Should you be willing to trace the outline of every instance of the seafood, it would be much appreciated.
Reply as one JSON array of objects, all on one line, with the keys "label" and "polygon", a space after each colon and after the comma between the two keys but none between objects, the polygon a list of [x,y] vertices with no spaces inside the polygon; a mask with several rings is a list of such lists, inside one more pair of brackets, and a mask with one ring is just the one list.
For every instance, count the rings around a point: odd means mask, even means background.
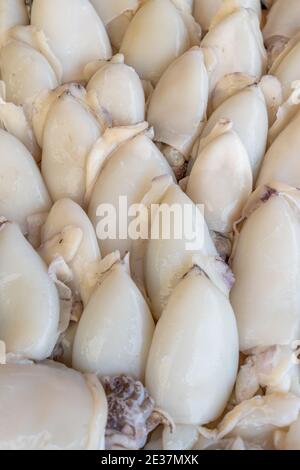
[{"label": "seafood", "polygon": [[12,27],[19,25],[27,25],[29,22],[28,14],[26,8],[24,0],[1,0],[0,5],[0,43],[2,44],[6,39],[6,35]]},{"label": "seafood", "polygon": [[99,268],[100,273],[98,280],[99,284],[86,307],[79,322],[74,341],[72,361],[73,367],[83,372],[90,372],[95,373],[100,377],[120,375],[126,375],[144,381],[145,367],[154,329],[154,323],[149,309],[142,295],[131,279],[128,266],[128,260],[121,264],[112,257],[112,262],[105,258]]},{"label": "seafood", "polygon": [[154,83],[157,83],[162,74],[171,63],[175,59],[194,45],[199,45],[201,33],[198,29],[192,17],[188,16],[188,21],[183,14],[174,4],[171,0],[148,0],[150,1],[144,2],[131,21],[123,39],[121,46],[120,51],[124,55],[126,63],[132,66],[143,80],[149,80]]},{"label": "seafood", "polygon": [[18,226],[4,220],[1,224],[0,239],[0,245],[1,261],[0,265],[1,273],[1,288],[0,297],[1,307],[0,322],[1,338],[5,343],[7,353],[35,360],[43,360],[50,356],[58,339],[60,331],[60,310],[59,297],[54,283],[48,273],[47,268],[39,256],[23,236]]},{"label": "seafood", "polygon": [[[201,140],[198,155],[187,182],[187,187],[186,194],[197,204],[203,204],[205,209],[205,217],[210,229],[216,232],[224,234],[232,232],[234,224],[239,218],[246,202],[252,191],[253,180],[251,167],[248,155],[238,136],[232,129],[232,122],[224,120],[220,121],[207,137]],[[216,193],[214,184],[219,188]]]},{"label": "seafood", "polygon": [[[228,10],[225,8],[216,17],[213,24],[206,36],[202,39],[201,46],[206,50],[208,67],[210,71],[209,75],[210,81],[210,93],[214,90],[219,81],[228,74],[237,72],[252,75],[259,80],[266,70],[267,62],[267,58],[263,43],[262,35],[259,26],[259,21],[257,16],[253,10],[242,8],[233,8]],[[240,37],[237,44],[236,37]],[[234,47],[235,54],[231,54]]]},{"label": "seafood", "polygon": [[6,87],[6,97],[8,101],[17,105],[21,105],[32,99],[42,91],[55,89],[60,83],[62,71],[60,65],[49,49],[45,35],[41,32],[32,27],[17,27],[10,31],[7,41],[1,49],[0,54],[0,65],[1,75]]},{"label": "seafood", "polygon": [[110,0],[90,0],[102,20],[105,26],[112,45],[119,50],[124,36],[132,18],[140,5],[141,0],[114,0],[113,2]]},{"label": "seafood", "polygon": [[0,450],[104,450],[105,428],[107,417],[107,402],[103,388],[97,378],[91,375],[83,375],[56,363],[48,361],[44,364],[22,363],[9,363],[0,367],[0,392],[1,400],[0,411],[2,418],[0,428]]},{"label": "seafood", "polygon": [[208,78],[202,51],[199,47],[194,47],[177,59],[169,66],[160,79],[151,97],[149,105],[147,118],[150,125],[154,126],[155,140],[163,145],[162,150],[169,162],[176,172],[180,171],[180,165],[172,164],[172,151],[179,154],[182,159],[184,168],[193,146],[202,129],[206,116],[206,112],[208,97]]},{"label": "seafood", "polygon": [[62,79],[64,83],[72,81],[77,81],[84,80],[84,68],[87,63],[99,59],[109,59],[112,54],[111,46],[104,25],[91,4],[88,0],[53,0],[50,2],[47,0],[34,0],[31,9],[31,25],[43,31],[47,38],[51,49],[61,64],[63,72]]},{"label": "seafood", "polygon": [[[231,301],[236,314],[239,331],[240,349],[247,357],[239,372],[236,385],[236,398],[239,403],[251,398],[263,387],[267,394],[274,392],[300,394],[300,372],[298,356],[298,341],[300,330],[298,302],[297,282],[299,268],[297,238],[294,238],[298,230],[299,190],[278,183],[259,187],[250,198],[244,210],[242,218],[243,222],[234,247],[232,258],[232,267],[236,281],[231,293]],[[274,249],[276,253],[276,260],[273,264],[264,262],[270,257]],[[285,244],[284,240],[290,239],[296,241]],[[273,289],[267,288],[270,281]]]},{"label": "seafood", "polygon": [[9,220],[18,223],[23,233],[28,235],[30,227],[30,221],[34,216],[39,215],[45,216],[52,206],[52,202],[45,184],[40,173],[37,165],[32,156],[21,142],[16,138],[4,130],[0,130],[0,141],[1,161],[0,166],[1,170],[0,209],[1,214]]},{"label": "seafood", "polygon": [[[168,413],[176,424],[185,424],[198,425],[211,422],[220,417],[230,396],[236,377],[238,362],[238,340],[236,324],[234,314],[228,299],[200,269],[194,268],[175,288],[157,325],[150,350],[146,372],[146,385],[157,405]],[[217,379],[218,386],[213,385]]]},{"label": "seafood", "polygon": [[[300,17],[299,0],[0,0],[0,450],[100,450],[117,451],[288,450],[300,450],[300,162]],[[101,458],[101,462],[121,463],[123,458]]]},{"label": "seafood", "polygon": [[39,252],[45,262],[49,265],[58,257],[62,257],[72,271],[73,277],[72,281],[74,294],[80,297],[80,298],[86,306],[97,283],[97,271],[101,256],[97,238],[90,220],[80,206],[70,199],[61,199],[54,204],[44,224],[41,228],[41,245]]},{"label": "seafood", "polygon": [[144,121],[145,115],[145,98],[142,83],[134,69],[124,64],[124,56],[118,54],[109,62],[100,62],[95,64],[99,69],[92,76],[87,85],[87,89],[88,95],[93,94],[97,96],[99,103],[111,117],[113,126],[127,126],[136,124]]},{"label": "seafood", "polygon": [[238,135],[248,154],[253,174],[254,181],[256,179],[265,153],[268,133],[268,112],[264,95],[259,86],[253,85],[241,90],[224,101],[211,115],[201,134],[200,139],[208,136],[219,121],[224,118],[233,122],[233,129]]},{"label": "seafood", "polygon": [[[150,190],[153,179],[162,175],[169,175],[174,178],[173,173],[165,158],[147,135],[140,134],[129,140],[112,152],[102,170],[99,174],[92,191],[89,204],[88,214],[92,222],[97,233],[102,253],[105,256],[116,250],[120,251],[121,257],[125,256],[126,252],[130,252],[132,241],[128,234],[127,210],[135,204],[141,203],[144,196]],[[126,208],[123,208],[123,214],[125,222],[122,237],[118,235],[119,231],[117,225],[117,232],[114,236],[106,237],[101,228],[105,223],[102,217],[108,214],[102,213],[106,207],[101,205],[110,203],[114,210],[112,215],[119,222],[121,216],[120,197],[123,197],[126,202]],[[100,212],[97,210],[100,206]]]},{"label": "seafood", "polygon": [[275,56],[283,49],[286,44],[295,34],[299,32],[299,22],[300,18],[299,5],[297,0],[275,0],[272,4],[267,16],[267,21],[263,31],[265,43],[272,55],[275,51]]},{"label": "seafood", "polygon": [[[214,18],[222,4],[228,3],[228,0],[194,0],[194,15],[196,20],[201,26],[203,31],[206,32],[208,31]],[[234,0],[234,4],[237,6],[240,6],[244,8],[251,8],[257,13],[259,18],[261,17],[261,5],[260,0]]]}]

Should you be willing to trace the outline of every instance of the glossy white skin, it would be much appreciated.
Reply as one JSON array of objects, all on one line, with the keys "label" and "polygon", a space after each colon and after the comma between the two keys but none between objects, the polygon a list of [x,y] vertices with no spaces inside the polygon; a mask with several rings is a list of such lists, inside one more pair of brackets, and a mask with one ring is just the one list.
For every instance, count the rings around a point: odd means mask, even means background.
[{"label": "glossy white skin", "polygon": [[238,220],[245,204],[252,191],[252,172],[248,155],[237,134],[234,131],[230,130],[223,134],[219,135],[200,151],[189,178],[186,193],[196,204],[204,204],[205,208],[205,218],[210,229],[222,233],[232,232],[234,222]]},{"label": "glossy white skin", "polygon": [[235,381],[238,364],[238,340],[236,324],[233,311],[228,300],[203,273],[193,272],[179,283],[170,298],[167,306],[156,327],[148,359],[146,374],[146,385],[157,406],[167,412],[177,424],[192,424],[197,425],[210,422],[218,418],[224,409],[231,393]]},{"label": "glossy white skin", "polygon": [[1,76],[6,85],[7,101],[13,102],[17,105],[22,105],[28,99],[47,89],[54,89],[59,85],[58,81],[54,71],[44,56],[38,51],[21,41],[11,40],[0,50],[0,62]]},{"label": "glossy white skin", "polygon": [[104,26],[100,18],[93,7],[88,0],[50,0],[39,0],[33,2],[31,14],[31,24],[42,30],[45,34],[49,41],[49,44],[54,53],[60,61],[63,69],[63,82],[76,81],[84,80],[83,69],[86,64],[94,60],[103,59],[108,59],[112,56],[111,46]]},{"label": "glossy white skin", "polygon": [[298,215],[293,204],[289,205],[288,200],[281,196],[273,197],[253,212],[241,230],[232,264],[232,268],[235,275],[236,281],[231,293],[231,300],[238,322],[241,352],[260,346],[265,347],[275,345],[290,345],[295,340],[299,340],[300,328],[300,298],[298,286],[300,281],[300,253],[299,246],[300,228]]},{"label": "glossy white skin", "polygon": [[291,425],[285,437],[283,449],[280,450],[300,450],[300,416],[297,421]]},{"label": "glossy white skin", "polygon": [[205,120],[208,97],[208,77],[201,49],[196,47],[189,50],[170,65],[164,73],[158,83],[151,98],[147,117],[149,124],[153,126],[155,131],[155,140],[167,144],[176,149],[184,155],[188,156]]},{"label": "glossy white skin", "polygon": [[145,300],[125,269],[121,264],[116,264],[110,271],[96,290],[81,317],[76,334],[73,347],[73,367],[84,372],[92,372],[101,377],[125,374],[139,380],[144,380],[146,362],[154,330],[154,322]]},{"label": "glossy white skin", "polygon": [[278,59],[278,64],[275,63],[273,68],[271,69],[271,73],[278,78],[282,85],[283,89],[283,95],[284,99],[288,99],[291,92],[291,87],[294,81],[298,80],[300,76],[300,68],[299,64],[300,60],[300,36],[299,41],[294,45],[288,53],[284,53],[284,57]]},{"label": "glossy white skin", "polygon": [[[100,204],[111,204],[115,207],[118,221],[119,215],[119,196],[127,196],[128,208],[133,204],[140,204],[145,194],[150,190],[153,178],[163,175],[174,175],[166,160],[155,145],[148,137],[141,135],[124,144],[112,154],[100,174],[93,191],[89,205],[88,214],[96,231],[98,222],[101,219],[96,215],[97,209]],[[99,240],[101,250],[103,257],[116,250],[120,251],[122,257],[131,250],[131,239],[121,240],[117,238],[116,240]],[[125,217],[127,214],[121,214]]]},{"label": "glossy white skin", "polygon": [[64,198],[70,198],[82,206],[86,189],[86,163],[87,157],[94,144],[101,134],[100,126],[96,118],[88,108],[84,106],[74,97],[66,92],[61,95],[52,106],[48,115],[44,130],[42,162],[42,174],[52,197],[54,201]]},{"label": "glossy white skin", "polygon": [[[173,289],[182,277],[190,270],[193,265],[193,256],[198,254],[213,257],[217,256],[217,252],[209,234],[208,229],[201,213],[199,211],[199,241],[203,243],[201,249],[191,251],[186,248],[189,241],[184,235],[181,239],[175,239],[173,234],[174,224],[173,222],[170,232],[171,236],[170,239],[163,239],[162,235],[160,239],[150,238],[147,244],[144,269],[147,292],[151,301],[151,307],[154,317],[158,320],[164,308]],[[181,206],[188,205],[193,207],[193,211],[188,222],[191,227],[196,223],[196,216],[195,212],[196,208],[192,202],[181,190],[178,185],[172,185],[161,200],[160,204],[172,207],[175,203]],[[153,227],[158,221],[158,214],[152,222]],[[186,219],[183,223],[187,225]],[[177,230],[180,227],[176,226]]]},{"label": "glossy white skin", "polygon": [[139,0],[91,0],[91,2],[98,13],[103,22],[105,26],[118,17],[127,11],[134,11],[138,8],[139,4]]},{"label": "glossy white skin", "polygon": [[87,86],[87,92],[95,92],[101,106],[111,115],[114,126],[122,126],[133,125],[143,121],[145,116],[145,98],[142,83],[134,69],[122,63],[109,63],[105,65],[92,77]]},{"label": "glossy white skin", "polygon": [[86,376],[53,362],[48,362],[44,364],[10,364],[0,367],[0,413],[2,417],[0,427],[0,450],[104,450],[104,437],[107,414],[107,404],[104,391],[99,381],[94,376]]},{"label": "glossy white skin", "polygon": [[[220,7],[222,6],[223,0],[194,0],[194,16],[196,20],[201,26],[204,31],[208,31],[211,24],[213,18],[217,12]],[[254,10],[257,14],[260,19],[261,15],[261,7],[260,0],[239,0],[235,3],[244,8],[250,8]]]},{"label": "glossy white skin", "polygon": [[39,256],[23,236],[20,230],[16,224],[6,223],[0,230],[0,270],[1,274],[0,297],[0,324],[1,340],[5,341],[7,353],[12,353],[29,359],[42,360],[48,357],[52,352],[58,337],[60,311],[58,294],[55,286],[48,275],[46,266]]},{"label": "glossy white skin", "polygon": [[72,271],[76,287],[80,290],[81,297],[85,305],[86,305],[94,288],[94,283],[90,283],[88,278],[89,270],[92,266],[100,260],[101,256],[98,243],[94,229],[88,217],[81,207],[70,199],[62,199],[54,204],[45,223],[42,228],[41,237],[42,244],[43,244],[62,232],[65,227],[72,226],[81,229],[83,236],[79,247],[73,259],[68,264]]},{"label": "glossy white skin", "polygon": [[257,186],[274,181],[279,181],[294,187],[298,187],[300,183],[299,153],[300,139],[299,131],[300,119],[300,111],[297,114],[282,132],[278,136],[273,143],[266,154],[257,183]]},{"label": "glossy white skin", "polygon": [[190,41],[187,29],[179,11],[170,0],[150,0],[143,5],[138,11],[131,22],[125,34],[121,47],[120,52],[124,54],[126,63],[134,67],[141,79],[150,80],[156,83],[169,65],[190,47]]},{"label": "glossy white skin", "polygon": [[9,29],[17,25],[27,25],[29,22],[27,11],[24,0],[0,0],[0,41],[2,40],[4,35],[9,31]]},{"label": "glossy white skin", "polygon": [[269,10],[267,18],[267,22],[263,30],[263,34],[266,41],[274,36],[282,36],[286,38],[290,38],[294,36],[299,30],[300,15],[299,4],[298,0],[276,0],[271,9]]},{"label": "glossy white skin", "polygon": [[18,223],[22,229],[23,233],[27,233],[27,218],[32,215],[50,210],[52,203],[45,185],[35,161],[24,145],[13,136],[9,134],[4,130],[0,130],[0,148],[1,158],[0,162],[1,174],[0,197],[0,214],[8,219]]},{"label": "glossy white skin", "polygon": [[[260,79],[265,70],[267,59],[266,52],[264,48],[262,35],[259,26],[259,21],[257,16],[254,11],[241,8],[226,16],[218,23],[212,27],[201,43],[202,47],[208,47],[213,48],[212,52],[216,54],[216,65],[210,76],[210,91],[213,91],[218,82],[226,75],[237,72],[248,74]],[[235,40],[238,36],[239,40]]]},{"label": "glossy white skin", "polygon": [[225,118],[233,122],[233,130],[237,133],[246,149],[249,157],[253,173],[254,179],[255,180],[265,153],[268,131],[268,114],[264,97],[262,92],[256,85],[245,89],[236,94],[228,99],[218,107],[214,113],[210,117],[207,124],[204,129],[200,137],[206,137],[212,130],[220,119]]}]

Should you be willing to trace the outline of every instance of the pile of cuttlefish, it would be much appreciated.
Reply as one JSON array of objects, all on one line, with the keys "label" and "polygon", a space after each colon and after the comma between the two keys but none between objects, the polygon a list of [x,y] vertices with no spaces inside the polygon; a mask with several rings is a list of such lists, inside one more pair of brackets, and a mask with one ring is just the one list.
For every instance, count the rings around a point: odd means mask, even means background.
[{"label": "pile of cuttlefish", "polygon": [[[0,449],[28,449],[277,450],[300,449],[300,0],[0,0]],[[122,218],[118,202],[123,196],[131,206],[191,206],[190,221],[203,224],[202,239],[188,250],[188,236],[164,238],[98,237],[99,207],[109,203]],[[148,219],[149,232],[160,216],[157,210]]]}]

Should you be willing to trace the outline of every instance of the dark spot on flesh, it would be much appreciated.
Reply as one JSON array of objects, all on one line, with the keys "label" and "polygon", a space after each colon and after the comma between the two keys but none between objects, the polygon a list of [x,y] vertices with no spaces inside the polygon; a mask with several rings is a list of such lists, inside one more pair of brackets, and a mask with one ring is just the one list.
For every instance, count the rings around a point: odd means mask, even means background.
[{"label": "dark spot on flesh", "polygon": [[265,192],[263,196],[262,195],[261,200],[262,202],[266,202],[273,196],[278,195],[278,193],[275,189],[268,187],[267,187]]}]

